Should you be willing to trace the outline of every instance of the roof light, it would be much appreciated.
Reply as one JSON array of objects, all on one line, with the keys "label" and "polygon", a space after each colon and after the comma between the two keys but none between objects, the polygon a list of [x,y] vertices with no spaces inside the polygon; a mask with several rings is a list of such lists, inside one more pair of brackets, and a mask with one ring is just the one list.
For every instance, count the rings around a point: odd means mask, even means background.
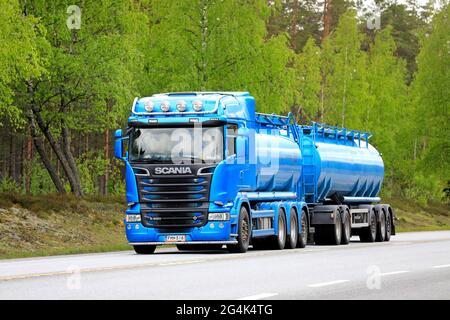
[{"label": "roof light", "polygon": [[186,102],[182,100],[178,102],[176,106],[178,111],[183,112],[186,110]]},{"label": "roof light", "polygon": [[154,108],[154,103],[150,101],[149,101],[145,103],[144,107],[147,112],[152,112]]},{"label": "roof light", "polygon": [[167,101],[165,101],[161,103],[160,107],[163,112],[165,112],[169,111],[170,107],[170,103]]},{"label": "roof light", "polygon": [[202,110],[202,102],[200,101],[194,101],[192,105],[193,105],[193,109],[198,112]]}]

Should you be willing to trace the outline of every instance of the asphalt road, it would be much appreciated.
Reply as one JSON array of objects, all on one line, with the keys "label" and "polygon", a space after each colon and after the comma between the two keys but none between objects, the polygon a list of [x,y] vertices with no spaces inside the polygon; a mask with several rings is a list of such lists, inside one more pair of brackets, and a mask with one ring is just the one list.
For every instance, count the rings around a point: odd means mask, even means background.
[{"label": "asphalt road", "polygon": [[450,299],[450,231],[403,233],[392,237],[390,242],[366,244],[356,240],[345,246],[308,246],[304,249],[276,251],[261,251],[251,250],[245,254],[229,254],[225,251],[205,252],[179,252],[173,248],[158,249],[154,255],[137,255],[132,251],[7,260],[0,261],[0,299]]}]

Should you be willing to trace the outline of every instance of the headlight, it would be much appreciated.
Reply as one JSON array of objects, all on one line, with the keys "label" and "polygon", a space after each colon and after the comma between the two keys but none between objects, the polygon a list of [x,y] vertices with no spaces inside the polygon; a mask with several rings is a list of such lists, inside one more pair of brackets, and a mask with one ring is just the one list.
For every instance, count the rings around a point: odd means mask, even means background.
[{"label": "headlight", "polygon": [[140,222],[141,220],[141,215],[139,214],[126,214],[126,222]]},{"label": "headlight", "polygon": [[230,213],[228,212],[220,212],[218,213],[209,213],[208,216],[208,220],[211,221],[216,221],[221,220],[221,221],[225,220],[229,220],[230,218]]}]

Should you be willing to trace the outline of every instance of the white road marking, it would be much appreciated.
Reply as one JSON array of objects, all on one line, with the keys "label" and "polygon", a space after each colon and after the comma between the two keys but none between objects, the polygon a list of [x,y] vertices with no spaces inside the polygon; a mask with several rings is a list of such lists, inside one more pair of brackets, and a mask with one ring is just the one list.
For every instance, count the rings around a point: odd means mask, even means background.
[{"label": "white road marking", "polygon": [[280,295],[277,293],[263,293],[259,294],[245,297],[244,298],[240,298],[237,300],[258,300],[275,296]]},{"label": "white road marking", "polygon": [[446,265],[442,265],[432,266],[432,268],[437,269],[445,268],[449,268],[450,266],[450,264]]},{"label": "white road marking", "polygon": [[335,280],[337,281],[333,281],[327,282],[319,283],[308,285],[308,287],[316,288],[321,287],[337,284],[348,282],[351,280]]},{"label": "white road marking", "polygon": [[190,264],[203,262],[206,260],[192,260],[190,261],[183,261],[173,262],[163,263],[157,264],[160,266],[170,266],[177,265]]},{"label": "white road marking", "polygon": [[396,271],[384,273],[380,273],[381,276],[386,276],[400,274],[407,273],[410,271],[402,270],[400,271]]}]

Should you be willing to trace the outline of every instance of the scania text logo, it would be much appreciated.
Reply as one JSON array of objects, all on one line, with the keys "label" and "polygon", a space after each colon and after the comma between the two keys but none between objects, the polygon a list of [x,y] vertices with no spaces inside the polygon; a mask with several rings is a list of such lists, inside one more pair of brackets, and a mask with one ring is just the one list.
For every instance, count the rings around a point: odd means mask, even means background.
[{"label": "scania text logo", "polygon": [[154,173],[158,175],[162,174],[166,175],[167,174],[192,174],[191,168],[189,167],[156,167]]}]

